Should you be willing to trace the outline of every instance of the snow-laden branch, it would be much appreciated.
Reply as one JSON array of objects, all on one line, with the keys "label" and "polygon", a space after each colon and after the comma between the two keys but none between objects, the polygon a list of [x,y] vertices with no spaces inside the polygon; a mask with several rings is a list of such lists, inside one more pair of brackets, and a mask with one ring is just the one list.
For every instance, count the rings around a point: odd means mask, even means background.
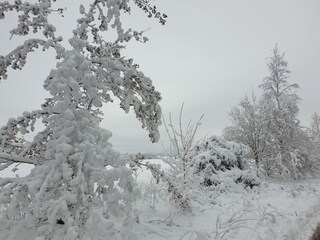
[{"label": "snow-laden branch", "polygon": [[33,164],[33,165],[37,164],[38,160],[39,159],[33,158],[25,157],[18,155],[11,154],[5,153],[0,153],[0,164],[3,161],[8,161],[14,163],[20,163]]},{"label": "snow-laden branch", "polygon": [[10,65],[13,69],[17,69],[21,70],[24,66],[26,62],[27,58],[27,56],[30,52],[34,52],[35,50],[41,46],[43,47],[43,50],[50,48],[48,47],[52,47],[56,50],[57,58],[61,58],[62,55],[64,51],[64,49],[60,44],[56,43],[51,39],[47,40],[37,39],[30,39],[23,42],[25,43],[21,45],[15,48],[15,49],[5,56],[0,56],[0,81],[3,77],[3,79],[7,79],[7,69]]}]

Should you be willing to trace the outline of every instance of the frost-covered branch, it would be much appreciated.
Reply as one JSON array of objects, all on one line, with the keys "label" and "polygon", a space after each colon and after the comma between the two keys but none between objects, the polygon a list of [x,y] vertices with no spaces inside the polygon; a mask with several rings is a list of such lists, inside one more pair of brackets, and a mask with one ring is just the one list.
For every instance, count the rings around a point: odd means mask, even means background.
[{"label": "frost-covered branch", "polygon": [[5,18],[5,13],[11,11],[15,11],[20,14],[18,23],[17,27],[9,32],[13,35],[18,35],[23,36],[29,34],[30,28],[33,30],[33,34],[39,31],[39,29],[43,29],[43,34],[46,38],[50,38],[55,40],[55,34],[56,29],[53,25],[48,22],[48,17],[52,12],[57,11],[62,14],[64,10],[62,8],[58,9],[52,9],[52,2],[55,2],[55,0],[51,1],[52,0],[40,0],[35,3],[26,2],[28,1],[15,0],[13,4],[11,4],[7,1],[0,3],[0,19]]},{"label": "frost-covered branch", "polygon": [[[21,0],[15,0],[13,4],[11,4],[7,1],[0,3],[0,19],[5,17],[5,13],[12,11],[15,11],[20,14],[17,27],[10,31],[11,35],[11,39],[14,35],[21,36],[27,36],[30,32],[31,28],[33,33],[37,33],[41,28],[44,39],[34,39],[34,38],[26,40],[23,45],[19,46],[8,54],[3,56],[0,55],[0,79],[7,79],[7,69],[10,65],[14,69],[22,69],[25,65],[28,53],[32,52],[40,46],[43,46],[43,50],[52,47],[56,50],[57,58],[61,58],[64,51],[64,48],[58,43],[62,41],[62,36],[56,37],[55,34],[56,29],[48,20],[48,16],[54,11],[52,8],[52,1],[48,0],[41,0],[37,3],[22,2]],[[64,9],[58,9],[61,14]]]},{"label": "frost-covered branch", "polygon": [[152,164],[148,162],[143,163],[142,161],[139,157],[135,157],[137,158],[131,159],[131,165],[139,167],[143,166],[151,172],[153,176],[156,180],[158,184],[160,180],[168,185],[168,192],[171,194],[172,198],[178,205],[182,210],[190,210],[190,207],[188,199],[186,199],[182,192],[181,192],[173,181],[166,174],[163,170],[161,170],[159,165],[153,164]]},{"label": "frost-covered branch", "polygon": [[48,48],[52,47],[56,50],[57,56],[57,58],[61,58],[63,51],[64,53],[64,48],[59,44],[54,42],[52,39],[45,41],[47,40],[37,39],[30,39],[28,40],[27,40],[21,45],[16,48],[8,54],[5,56],[0,56],[0,81],[3,77],[3,79],[7,79],[7,68],[10,66],[15,70],[19,69],[20,70],[23,68],[26,63],[27,59],[27,55],[31,52],[33,52],[38,48],[41,46],[43,47],[43,51]]},{"label": "frost-covered branch", "polygon": [[153,5],[150,4],[150,0],[134,0],[134,1],[138,7],[142,9],[145,13],[147,13],[149,18],[151,18],[153,17],[159,20],[159,22],[163,25],[166,23],[167,15],[159,12],[156,7],[157,6]]},{"label": "frost-covered branch", "polygon": [[0,153],[0,164],[3,161],[7,161],[13,163],[22,163],[31,164],[35,165],[37,163],[37,159],[33,158],[28,158],[17,155],[4,153]]}]

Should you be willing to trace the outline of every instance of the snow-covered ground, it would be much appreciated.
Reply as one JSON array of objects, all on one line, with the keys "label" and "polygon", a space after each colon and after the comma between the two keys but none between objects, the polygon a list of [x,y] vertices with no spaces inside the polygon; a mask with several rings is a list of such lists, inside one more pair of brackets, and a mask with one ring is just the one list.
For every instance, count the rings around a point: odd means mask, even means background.
[{"label": "snow-covered ground", "polygon": [[[142,196],[135,206],[135,215],[137,222],[131,227],[136,240],[308,240],[320,219],[320,179],[312,179],[294,182],[278,181],[262,181],[261,185],[253,189],[224,192],[210,191],[195,194],[191,203],[191,211],[185,213],[178,210],[168,199],[168,195],[163,184],[157,184],[147,169],[139,169],[135,175],[142,189]],[[24,229],[21,233],[21,239],[34,239]],[[159,163],[164,168],[169,167],[160,160],[154,159],[150,163]],[[6,239],[8,232],[0,232],[0,239]]]},{"label": "snow-covered ground", "polygon": [[199,194],[197,201],[192,201],[192,211],[188,213],[183,213],[169,203],[165,197],[165,192],[152,181],[150,173],[146,170],[138,173],[138,179],[143,189],[145,189],[143,197],[137,204],[139,223],[134,225],[133,230],[139,240],[149,239],[158,240],[162,239],[179,240],[204,240],[209,239],[220,240],[224,239],[247,240],[308,240],[317,222],[320,222],[320,190],[319,179],[312,179],[301,181],[292,182],[280,181],[262,181],[261,186],[248,190],[220,193],[214,192],[203,194]]}]

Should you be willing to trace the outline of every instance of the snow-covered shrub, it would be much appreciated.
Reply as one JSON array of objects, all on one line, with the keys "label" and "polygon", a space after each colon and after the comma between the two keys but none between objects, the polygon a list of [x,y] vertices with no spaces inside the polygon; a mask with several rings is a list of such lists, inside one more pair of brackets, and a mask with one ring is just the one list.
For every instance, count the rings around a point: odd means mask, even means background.
[{"label": "snow-covered shrub", "polygon": [[139,187],[141,192],[141,196],[142,202],[144,202],[148,204],[151,208],[155,208],[156,203],[157,203],[161,200],[166,200],[168,196],[166,188],[165,183],[161,182],[157,182],[156,178],[152,178],[148,181],[143,181],[139,183]]},{"label": "snow-covered shrub", "polygon": [[170,199],[182,210],[190,209],[189,202],[188,200],[179,187],[178,189],[179,184],[177,184],[173,178],[166,173],[166,171],[162,170],[160,164],[154,164],[147,162],[142,162],[142,159],[138,156],[135,158],[131,159],[131,160],[130,164],[133,169],[137,167],[144,167],[150,171],[157,184],[161,182],[165,184],[166,186],[166,190],[169,195]]},{"label": "snow-covered shrub", "polygon": [[250,187],[257,186],[260,182],[258,178],[246,165],[246,159],[245,157],[248,151],[247,146],[233,142],[226,141],[215,136],[212,136],[200,144],[196,145],[190,153],[190,177],[191,179],[195,177],[205,186],[215,186],[222,190],[234,186],[241,185],[244,187]]},{"label": "snow-covered shrub", "polygon": [[[171,113],[169,114],[168,125],[163,115],[163,124],[165,128],[169,141],[169,147],[170,151],[165,150],[168,156],[162,159],[165,164],[170,165],[162,175],[166,178],[163,180],[169,184],[168,192],[174,197],[172,199],[176,202],[178,202],[180,207],[183,206],[189,206],[189,197],[194,195],[193,188],[191,191],[188,185],[187,187],[188,164],[190,159],[189,154],[195,144],[197,131],[201,124],[202,119],[205,115],[201,115],[197,122],[193,122],[191,119],[185,127],[183,121],[183,112],[184,104],[182,104],[179,115],[178,123],[176,126],[173,122],[172,118]],[[181,200],[183,200],[183,205],[181,205]]]}]

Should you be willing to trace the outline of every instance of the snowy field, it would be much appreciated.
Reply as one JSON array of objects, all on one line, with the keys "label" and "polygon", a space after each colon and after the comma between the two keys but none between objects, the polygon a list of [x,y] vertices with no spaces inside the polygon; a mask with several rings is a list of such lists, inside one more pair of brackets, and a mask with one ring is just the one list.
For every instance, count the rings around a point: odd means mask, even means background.
[{"label": "snowy field", "polygon": [[[152,180],[151,175],[147,170],[140,170],[137,175],[137,178],[142,187],[143,191],[142,199],[137,204],[138,211],[136,215],[140,222],[133,227],[138,240],[150,239],[157,240],[163,239],[178,240],[204,240],[209,239],[220,240],[224,239],[247,240],[305,240],[309,238],[318,221],[320,222],[320,197],[319,199],[320,190],[319,179],[312,179],[301,181],[292,182],[280,181],[263,181],[260,187],[255,188],[251,190],[240,190],[236,192],[226,192],[222,193],[212,192],[201,194],[192,201],[192,211],[189,213],[182,213],[173,206],[166,199],[166,193]],[[151,160],[152,164],[159,160]]]},{"label": "snowy field", "polygon": [[[319,178],[293,182],[279,181],[262,181],[261,186],[246,190],[240,188],[235,191],[220,193],[216,191],[209,191],[195,194],[191,202],[191,211],[186,213],[179,211],[169,200],[163,183],[157,184],[147,169],[139,169],[135,176],[138,181],[142,191],[141,198],[135,205],[135,215],[136,223],[131,227],[134,234],[134,239],[139,240],[243,240],[308,240],[317,223],[320,222],[320,191]],[[20,239],[34,239],[22,229]],[[167,167],[161,160],[154,159],[149,163],[161,164],[163,169]],[[1,232],[0,240],[7,240],[8,232]]]}]

